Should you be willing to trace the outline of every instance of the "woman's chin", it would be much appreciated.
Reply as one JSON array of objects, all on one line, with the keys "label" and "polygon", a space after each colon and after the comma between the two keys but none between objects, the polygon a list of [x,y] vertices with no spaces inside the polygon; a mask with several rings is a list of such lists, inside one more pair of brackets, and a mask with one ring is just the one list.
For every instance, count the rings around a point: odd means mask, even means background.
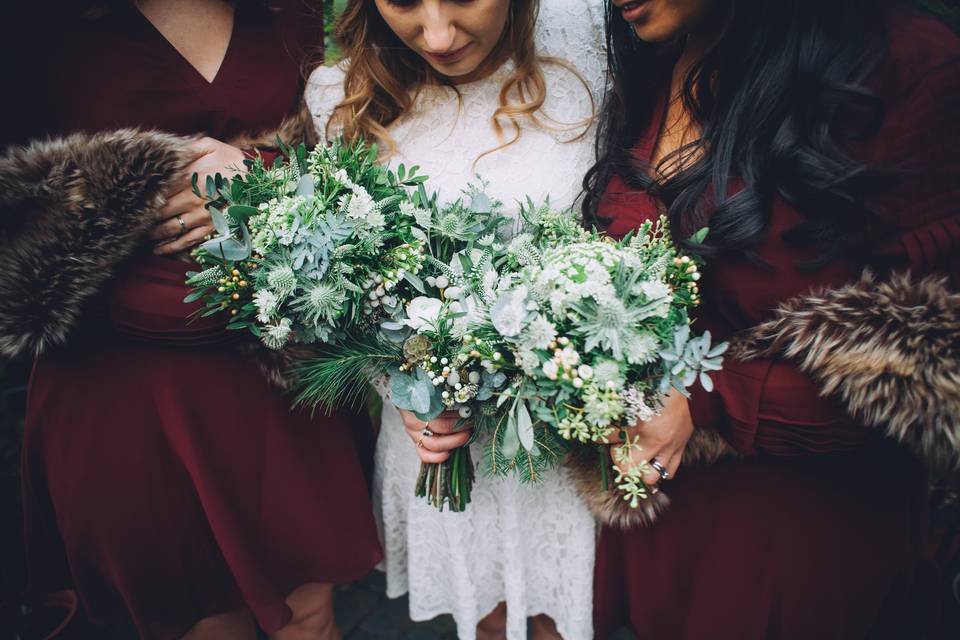
[{"label": "woman's chin", "polygon": [[455,80],[471,76],[477,69],[480,65],[476,62],[465,60],[454,63],[439,63],[429,59],[427,60],[431,67],[440,75]]}]

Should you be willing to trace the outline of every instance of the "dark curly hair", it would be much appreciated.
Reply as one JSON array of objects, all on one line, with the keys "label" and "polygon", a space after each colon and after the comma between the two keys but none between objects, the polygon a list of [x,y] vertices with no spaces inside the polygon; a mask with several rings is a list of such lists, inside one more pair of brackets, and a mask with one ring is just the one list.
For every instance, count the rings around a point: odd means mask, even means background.
[{"label": "dark curly hair", "polygon": [[[681,100],[701,131],[700,138],[669,155],[660,166],[685,157],[683,169],[665,178],[654,179],[651,167],[640,166],[631,151],[641,132],[650,126],[656,97],[669,77],[669,52],[678,48],[678,43],[652,44],[639,41],[611,2],[607,2],[606,21],[610,86],[600,118],[596,162],[585,178],[584,216],[587,223],[603,226],[596,209],[611,176],[619,173],[627,183],[645,190],[664,204],[678,238],[710,221],[710,235],[705,246],[684,242],[686,249],[710,257],[722,252],[735,252],[757,261],[753,250],[766,226],[774,197],[781,197],[801,211],[806,221],[786,234],[787,242],[815,247],[819,257],[807,264],[813,268],[826,262],[839,251],[850,232],[871,217],[863,202],[865,194],[890,173],[864,165],[844,151],[847,142],[874,133],[882,123],[883,104],[862,85],[886,50],[885,17],[888,3],[878,0],[717,0],[718,26],[715,38],[684,78]],[[744,188],[731,194],[730,179],[737,179]]]}]

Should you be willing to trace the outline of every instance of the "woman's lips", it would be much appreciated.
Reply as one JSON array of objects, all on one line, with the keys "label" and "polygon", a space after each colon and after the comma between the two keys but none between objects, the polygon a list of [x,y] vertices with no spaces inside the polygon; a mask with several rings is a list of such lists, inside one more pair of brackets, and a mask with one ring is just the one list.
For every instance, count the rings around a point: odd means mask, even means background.
[{"label": "woman's lips", "polygon": [[632,1],[620,6],[622,17],[629,22],[635,22],[642,18],[648,9],[649,4],[648,0],[632,0]]},{"label": "woman's lips", "polygon": [[427,56],[441,64],[448,64],[456,62],[463,58],[470,45],[470,42],[462,47],[444,54],[434,53],[426,53]]}]

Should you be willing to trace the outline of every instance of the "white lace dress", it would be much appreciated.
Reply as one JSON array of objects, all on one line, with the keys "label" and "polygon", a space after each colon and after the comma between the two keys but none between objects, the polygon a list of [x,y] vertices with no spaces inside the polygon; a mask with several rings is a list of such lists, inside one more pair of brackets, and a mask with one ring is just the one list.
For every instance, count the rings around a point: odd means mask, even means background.
[{"label": "white lace dress", "polygon": [[[384,547],[388,597],[398,597],[409,591],[411,619],[425,621],[445,612],[454,615],[460,639],[474,640],[476,624],[500,602],[508,603],[507,637],[511,640],[526,638],[527,616],[549,614],[566,640],[592,639],[592,586],[596,526],[561,469],[536,486],[523,486],[514,478],[490,478],[478,475],[465,513],[440,512],[413,494],[420,463],[397,410],[386,397],[375,458],[374,505]],[[389,128],[398,148],[390,164],[418,165],[442,201],[454,200],[477,173],[490,184],[486,192],[504,202],[506,213],[518,213],[517,199],[526,195],[564,207],[574,204],[584,175],[593,160],[593,128],[576,141],[571,131],[552,130],[524,120],[520,140],[501,150],[474,160],[500,144],[491,123],[502,83],[513,68],[509,62],[488,78],[459,87],[460,101],[450,88],[429,87],[420,92],[411,111]],[[538,22],[537,52],[568,60],[586,82],[557,64],[544,65],[548,94],[540,122],[575,123],[589,117],[599,100],[603,79],[602,4],[593,0],[544,0]],[[307,99],[319,130],[324,131],[332,108],[343,98],[342,69],[325,66],[314,71],[307,85]],[[480,445],[474,444],[474,461],[481,457]]]}]

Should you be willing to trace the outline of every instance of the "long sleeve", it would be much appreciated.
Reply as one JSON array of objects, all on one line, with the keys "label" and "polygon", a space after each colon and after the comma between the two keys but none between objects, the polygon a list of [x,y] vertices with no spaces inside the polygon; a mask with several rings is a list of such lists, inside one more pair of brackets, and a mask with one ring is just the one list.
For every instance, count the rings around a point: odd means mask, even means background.
[{"label": "long sleeve", "polygon": [[[956,59],[934,67],[888,104],[885,125],[866,153],[874,166],[896,167],[899,174],[890,187],[870,201],[871,208],[884,219],[886,232],[878,235],[863,251],[865,265],[887,278],[889,273],[910,271],[915,279],[930,273],[948,277],[948,291],[956,291],[960,276],[960,132],[960,62]],[[865,398],[870,398],[870,388],[858,388],[850,379],[840,382],[824,369],[825,364],[843,358],[882,368],[902,356],[900,343],[879,344],[869,351],[863,347],[879,328],[847,322],[834,344],[833,353],[825,355],[824,347],[814,342],[819,358],[796,348],[792,358],[754,358],[743,361],[728,358],[722,371],[713,376],[716,390],[708,394],[698,387],[691,396],[691,410],[696,427],[717,429],[741,452],[786,455],[842,451],[854,448],[871,435],[863,427]],[[947,341],[940,355],[948,379],[950,366],[956,367],[957,345]],[[855,303],[883,305],[889,301],[860,296]],[[884,323],[891,326],[902,318],[891,312]],[[826,333],[826,325],[805,327],[812,332]],[[925,307],[932,318],[937,297]],[[799,368],[797,361],[807,361],[806,374]],[[806,315],[809,311],[800,305],[794,310]],[[875,376],[878,385],[883,375],[878,371]],[[881,81],[891,81],[890,72]]]}]

